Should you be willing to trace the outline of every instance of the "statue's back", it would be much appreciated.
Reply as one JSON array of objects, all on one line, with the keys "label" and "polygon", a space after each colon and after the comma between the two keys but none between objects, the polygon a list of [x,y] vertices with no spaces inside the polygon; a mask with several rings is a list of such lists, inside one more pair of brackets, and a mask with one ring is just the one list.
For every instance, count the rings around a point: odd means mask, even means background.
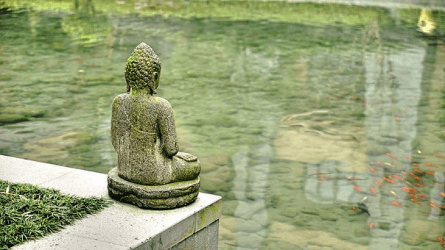
[{"label": "statue's back", "polygon": [[171,159],[163,155],[162,150],[162,142],[158,126],[158,105],[154,97],[148,98],[134,97],[127,94],[123,94],[116,97],[113,110],[112,125],[112,130],[116,132],[117,142],[116,148],[118,159],[119,175],[123,178],[141,184],[161,184],[170,179],[168,175],[170,174]]}]

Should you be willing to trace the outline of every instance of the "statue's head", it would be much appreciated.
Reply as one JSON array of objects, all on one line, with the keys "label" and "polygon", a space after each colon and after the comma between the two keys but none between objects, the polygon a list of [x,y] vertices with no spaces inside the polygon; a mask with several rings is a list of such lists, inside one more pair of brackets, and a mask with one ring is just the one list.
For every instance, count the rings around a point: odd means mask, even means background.
[{"label": "statue's head", "polygon": [[142,42],[135,48],[133,52],[128,59],[126,65],[125,72],[125,76],[127,84],[127,93],[131,89],[142,89],[149,88],[154,95],[159,84],[161,65],[161,61],[155,53],[150,46]]}]

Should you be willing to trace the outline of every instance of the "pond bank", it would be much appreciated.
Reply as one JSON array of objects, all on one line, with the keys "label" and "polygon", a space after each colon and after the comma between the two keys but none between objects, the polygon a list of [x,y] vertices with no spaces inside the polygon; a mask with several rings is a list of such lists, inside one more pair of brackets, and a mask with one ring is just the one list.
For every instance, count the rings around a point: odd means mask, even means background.
[{"label": "pond bank", "polygon": [[438,9],[445,10],[445,2],[441,0],[430,0],[426,1],[422,0],[393,0],[389,1],[385,0],[314,0],[310,1],[306,0],[288,0],[288,2],[299,3],[303,2],[324,3],[347,4],[353,5],[368,6],[373,6],[389,8],[419,8]]},{"label": "pond bank", "polygon": [[[94,216],[89,216],[62,230],[38,240],[28,242],[12,248],[16,250],[21,249],[90,249],[92,245],[99,249],[132,249],[136,247],[158,249],[184,249],[184,244],[188,247],[198,244],[209,249],[217,249],[219,220],[221,209],[221,197],[204,193],[200,193],[195,203],[185,207],[169,210],[144,210],[131,205],[115,201],[112,205]],[[0,155],[0,179],[12,182],[33,184],[41,187],[58,189],[63,193],[83,197],[96,196],[107,197],[107,175],[93,172],[59,166]]]}]

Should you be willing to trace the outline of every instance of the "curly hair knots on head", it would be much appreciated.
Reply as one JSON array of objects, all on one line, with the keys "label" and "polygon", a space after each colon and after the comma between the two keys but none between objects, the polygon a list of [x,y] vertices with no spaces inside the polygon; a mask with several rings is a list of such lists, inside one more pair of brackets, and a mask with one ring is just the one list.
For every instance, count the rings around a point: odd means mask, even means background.
[{"label": "curly hair knots on head", "polygon": [[161,69],[161,62],[159,58],[155,53],[150,46],[142,42],[135,48],[133,52],[128,59],[126,65],[125,72],[125,76],[127,84],[127,93],[132,89],[142,89],[147,87],[151,89],[152,93],[156,93],[155,92],[156,87],[154,85],[153,72],[157,72],[159,76]]}]

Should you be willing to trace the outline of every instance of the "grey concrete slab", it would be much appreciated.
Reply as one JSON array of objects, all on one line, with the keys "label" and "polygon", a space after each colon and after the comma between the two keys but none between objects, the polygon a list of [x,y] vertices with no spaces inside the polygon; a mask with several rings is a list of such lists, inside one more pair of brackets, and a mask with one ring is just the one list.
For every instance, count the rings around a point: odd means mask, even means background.
[{"label": "grey concrete slab", "polygon": [[[176,245],[217,221],[221,214],[221,197],[209,194],[199,193],[197,200],[189,206],[168,210],[151,210],[141,209],[132,205],[115,201],[112,206],[95,215],[91,215],[79,221],[55,234],[12,248],[13,249],[126,249],[132,248],[145,249],[167,249]],[[36,184],[42,187],[59,189],[62,193],[84,197],[89,196],[102,196],[107,197],[107,175],[83,170],[69,168],[10,157],[0,155],[0,179],[15,182]]]},{"label": "grey concrete slab", "polygon": [[117,245],[109,243],[77,236],[61,233],[48,235],[43,242],[43,240],[31,241],[18,246],[12,248],[12,249],[31,250],[41,249],[50,250],[87,250],[94,249],[103,250],[107,249],[120,250],[128,249],[128,247],[122,246]]},{"label": "grey concrete slab", "polygon": [[19,183],[27,183],[36,185],[47,182],[54,179],[62,176],[72,172],[76,169],[71,168],[63,167],[51,164],[43,163],[11,157],[0,155],[0,179],[3,180]]},{"label": "grey concrete slab", "polygon": [[39,184],[40,187],[54,188],[59,190],[63,193],[73,195],[84,197],[91,196],[108,196],[107,185],[107,175],[99,173],[77,169],[68,173],[53,179]]},{"label": "grey concrete slab", "polygon": [[183,235],[181,239],[175,239],[175,244],[179,242],[195,232],[195,226],[198,222],[197,215],[200,211],[206,210],[214,203],[219,201],[220,197],[208,194],[200,193],[196,201],[188,206],[170,210],[144,210],[132,205],[116,202],[112,207],[108,208],[96,215],[91,216],[87,219],[79,221],[74,225],[64,230],[65,233],[72,234],[83,237],[98,239],[118,245],[124,245],[130,247],[135,247],[152,240],[156,241],[155,236],[160,234],[160,240],[164,243],[161,245],[169,245],[169,238],[175,238]]}]

